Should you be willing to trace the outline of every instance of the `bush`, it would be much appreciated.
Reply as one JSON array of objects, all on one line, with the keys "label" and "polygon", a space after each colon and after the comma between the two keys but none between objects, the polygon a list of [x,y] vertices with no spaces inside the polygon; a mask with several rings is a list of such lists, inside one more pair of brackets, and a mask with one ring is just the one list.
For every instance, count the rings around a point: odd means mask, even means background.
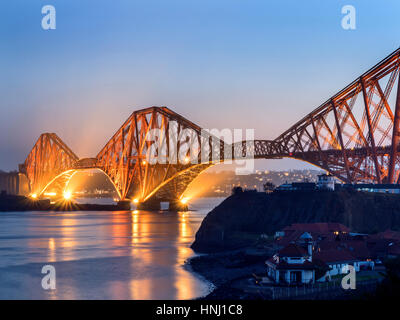
[{"label": "bush", "polygon": [[234,187],[233,187],[232,191],[232,195],[238,195],[243,193],[243,191],[242,187],[238,186]]}]

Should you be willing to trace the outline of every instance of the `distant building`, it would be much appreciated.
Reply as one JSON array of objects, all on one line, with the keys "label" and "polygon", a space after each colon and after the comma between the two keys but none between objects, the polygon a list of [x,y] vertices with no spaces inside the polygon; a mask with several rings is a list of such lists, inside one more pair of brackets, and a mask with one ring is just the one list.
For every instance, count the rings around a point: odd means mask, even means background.
[{"label": "distant building", "polygon": [[314,191],[316,188],[316,184],[313,182],[295,182],[291,183],[286,183],[281,185],[274,190],[281,191]]},{"label": "distant building", "polygon": [[25,195],[29,194],[29,183],[25,175],[15,172],[4,172],[0,171],[0,192],[4,191],[6,194],[13,195]]},{"label": "distant building", "polygon": [[335,188],[338,189],[350,189],[360,191],[368,192],[387,193],[399,194],[400,192],[400,184],[365,184],[360,183],[356,184],[335,184]]},{"label": "distant building", "polygon": [[318,175],[318,177],[317,188],[321,190],[329,190],[334,191],[335,189],[335,179],[332,175],[328,174],[320,174],[322,175]]},{"label": "distant building", "polygon": [[292,191],[295,189],[292,186],[292,184],[286,183],[284,184],[283,184],[277,187],[275,190],[280,191]]},{"label": "distant building", "polygon": [[293,182],[292,184],[293,190],[300,191],[314,191],[316,188],[316,184],[313,182]]}]

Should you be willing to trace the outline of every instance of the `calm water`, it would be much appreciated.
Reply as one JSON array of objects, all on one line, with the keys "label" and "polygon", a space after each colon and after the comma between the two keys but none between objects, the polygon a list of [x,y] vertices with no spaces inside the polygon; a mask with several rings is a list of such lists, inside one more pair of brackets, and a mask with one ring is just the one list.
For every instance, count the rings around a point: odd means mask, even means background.
[{"label": "calm water", "polygon": [[[208,198],[195,200],[189,207],[195,211],[181,213],[134,211],[102,212],[22,212],[0,213],[0,299],[191,299],[208,293],[211,285],[183,267],[184,261],[194,255],[190,247],[202,220],[210,209],[216,206],[223,199]],[[56,269],[56,290],[43,290],[41,284],[42,277],[41,270],[45,264],[52,264]]]}]

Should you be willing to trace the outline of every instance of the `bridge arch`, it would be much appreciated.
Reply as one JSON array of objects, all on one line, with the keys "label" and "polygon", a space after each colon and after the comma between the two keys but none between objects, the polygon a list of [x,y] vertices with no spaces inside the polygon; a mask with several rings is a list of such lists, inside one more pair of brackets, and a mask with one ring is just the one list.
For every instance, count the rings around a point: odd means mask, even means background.
[{"label": "bridge arch", "polygon": [[107,180],[113,187],[118,196],[119,200],[121,200],[121,195],[118,189],[115,184],[110,177],[106,172],[100,168],[81,168],[77,169],[72,169],[65,171],[61,173],[55,177],[36,195],[39,199],[48,196],[52,196],[58,198],[62,198],[65,193],[70,192],[69,187],[70,183],[75,175],[79,173],[90,171],[98,172],[104,175]]},{"label": "bridge arch", "polygon": [[[154,190],[154,191],[147,196],[143,201],[148,201],[152,199],[156,199],[159,201],[164,201],[175,199],[179,200],[183,198],[191,198],[191,195],[185,193],[193,182],[194,183],[198,176],[212,167],[224,163],[222,160],[221,162],[209,164],[203,164],[188,168],[187,169],[176,174]],[[285,158],[292,159],[308,163],[314,167],[318,168],[331,174],[333,173],[322,166],[318,163],[313,163],[303,159],[287,156],[289,157],[280,157]],[[262,157],[258,157],[254,159],[245,159],[248,161],[252,161],[263,160],[267,158]],[[340,180],[343,181],[343,177],[336,177]],[[278,160],[280,159],[274,158],[269,158],[272,160]]]}]

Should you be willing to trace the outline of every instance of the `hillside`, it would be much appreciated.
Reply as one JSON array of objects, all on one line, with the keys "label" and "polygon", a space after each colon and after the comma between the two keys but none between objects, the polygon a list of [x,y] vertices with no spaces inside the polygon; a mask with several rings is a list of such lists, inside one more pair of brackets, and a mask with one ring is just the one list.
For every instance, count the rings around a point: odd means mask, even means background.
[{"label": "hillside", "polygon": [[272,235],[277,231],[293,223],[332,222],[338,222],[348,226],[353,232],[371,233],[383,231],[389,228],[396,230],[400,230],[400,195],[349,191],[335,191],[303,192],[298,191],[294,192],[275,192],[271,194],[252,192],[245,192],[230,196],[208,214],[201,224],[192,247],[197,252],[213,252],[236,248],[252,244],[262,234]]}]

